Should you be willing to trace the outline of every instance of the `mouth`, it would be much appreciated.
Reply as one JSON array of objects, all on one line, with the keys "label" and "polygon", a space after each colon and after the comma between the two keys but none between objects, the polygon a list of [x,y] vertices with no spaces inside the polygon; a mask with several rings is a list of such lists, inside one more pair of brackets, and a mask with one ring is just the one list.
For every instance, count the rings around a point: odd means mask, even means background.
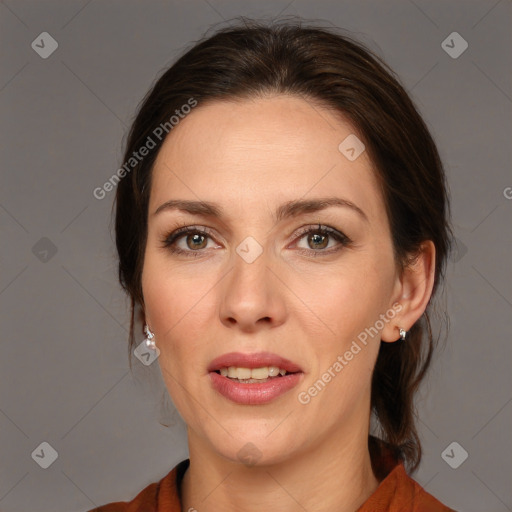
[{"label": "mouth", "polygon": [[269,403],[293,388],[302,380],[304,373],[298,365],[285,358],[269,353],[246,354],[236,353],[230,353],[216,359],[209,365],[208,370],[213,388],[227,399],[238,404],[253,405],[260,405]]},{"label": "mouth", "polygon": [[250,368],[232,366],[228,367],[224,367],[219,370],[214,370],[217,374],[237,382],[246,384],[261,383],[267,382],[273,379],[278,379],[290,374],[301,373],[299,372],[288,372],[284,369],[276,366],[268,366],[256,368]]}]

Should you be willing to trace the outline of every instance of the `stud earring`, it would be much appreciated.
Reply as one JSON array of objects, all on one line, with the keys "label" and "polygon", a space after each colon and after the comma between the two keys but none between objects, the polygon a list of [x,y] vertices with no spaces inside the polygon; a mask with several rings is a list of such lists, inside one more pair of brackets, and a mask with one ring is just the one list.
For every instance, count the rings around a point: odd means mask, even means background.
[{"label": "stud earring", "polygon": [[405,329],[401,328],[399,328],[400,338],[403,342],[405,340],[407,333],[407,331]]},{"label": "stud earring", "polygon": [[144,330],[145,334],[146,332],[146,337],[145,341],[146,345],[149,349],[155,350],[156,346],[154,339],[155,335],[151,331],[148,326],[149,325],[145,325]]}]

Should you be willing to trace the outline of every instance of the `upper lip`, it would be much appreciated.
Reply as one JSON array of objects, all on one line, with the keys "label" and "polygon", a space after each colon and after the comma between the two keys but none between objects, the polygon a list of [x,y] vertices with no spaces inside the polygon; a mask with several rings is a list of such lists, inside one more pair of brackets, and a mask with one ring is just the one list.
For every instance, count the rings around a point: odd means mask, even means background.
[{"label": "upper lip", "polygon": [[211,361],[208,367],[208,373],[232,366],[251,369],[256,368],[272,366],[275,366],[285,370],[289,373],[302,372],[302,369],[296,364],[285,358],[275,354],[267,352],[263,352],[248,354],[232,352],[220,356]]}]

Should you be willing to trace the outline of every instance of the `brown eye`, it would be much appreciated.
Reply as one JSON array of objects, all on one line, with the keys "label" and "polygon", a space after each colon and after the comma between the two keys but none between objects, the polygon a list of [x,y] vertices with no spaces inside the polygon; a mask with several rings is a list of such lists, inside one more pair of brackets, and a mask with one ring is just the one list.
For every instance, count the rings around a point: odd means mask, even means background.
[{"label": "brown eye", "polygon": [[[162,243],[162,247],[169,250],[170,252],[182,255],[194,257],[200,256],[205,254],[208,243],[209,240],[213,240],[212,236],[207,228],[200,229],[193,226],[187,226],[175,230],[163,238]],[[181,245],[181,248],[178,244],[183,240],[184,241]]]},{"label": "brown eye", "polygon": [[201,249],[205,247],[207,243],[204,242],[207,240],[207,237],[201,234],[198,233],[190,235],[191,234],[187,235],[185,239],[188,247],[193,250]]},{"label": "brown eye", "polygon": [[328,244],[329,235],[314,233],[310,235],[308,235],[308,245],[313,249],[321,249],[325,248]]},{"label": "brown eye", "polygon": [[[297,247],[299,251],[315,256],[325,254],[330,254],[337,251],[346,246],[350,245],[352,242],[348,237],[336,229],[325,226],[318,225],[318,227],[308,227],[301,231],[298,236],[299,242],[303,239],[306,239],[307,247]],[[337,242],[332,248],[328,246],[332,243],[330,242]]]}]

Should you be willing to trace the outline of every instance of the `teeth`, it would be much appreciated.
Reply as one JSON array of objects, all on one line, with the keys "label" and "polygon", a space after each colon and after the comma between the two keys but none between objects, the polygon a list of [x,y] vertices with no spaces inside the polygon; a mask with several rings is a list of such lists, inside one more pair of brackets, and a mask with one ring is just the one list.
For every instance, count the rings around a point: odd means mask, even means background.
[{"label": "teeth", "polygon": [[223,376],[235,379],[244,380],[253,379],[260,380],[264,380],[270,377],[276,377],[279,375],[284,376],[287,372],[285,370],[275,366],[255,368],[251,369],[247,368],[230,366],[229,368],[220,368],[220,374]]},{"label": "teeth", "polygon": [[277,367],[273,366],[268,368],[268,376],[275,377],[279,375],[280,369]]},{"label": "teeth", "polygon": [[[251,369],[245,368],[236,368],[236,378],[241,379],[250,379],[251,377]],[[231,369],[228,369],[228,373],[229,371]]]},{"label": "teeth", "polygon": [[266,367],[261,367],[263,368],[255,368],[251,370],[250,371],[250,377],[245,377],[243,378],[261,379],[265,379],[269,377],[270,376],[275,376],[270,373],[270,368]]}]

